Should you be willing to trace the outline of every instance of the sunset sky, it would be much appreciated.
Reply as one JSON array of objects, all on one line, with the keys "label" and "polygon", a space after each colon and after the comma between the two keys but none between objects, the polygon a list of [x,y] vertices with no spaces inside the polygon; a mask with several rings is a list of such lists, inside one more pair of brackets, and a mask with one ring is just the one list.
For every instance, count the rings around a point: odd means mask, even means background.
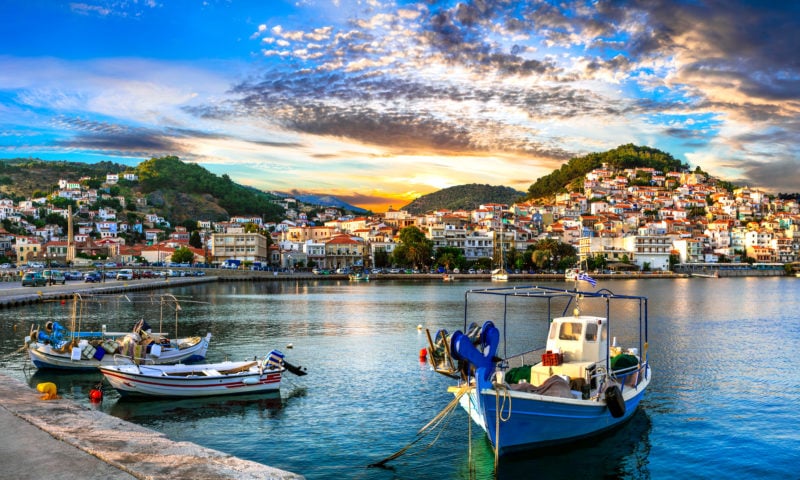
[{"label": "sunset sky", "polygon": [[661,149],[689,164],[731,181],[777,192],[800,192],[800,1],[543,1],[487,0],[462,2],[351,0],[181,0],[6,0],[0,4],[0,158],[28,157],[85,162],[110,161],[133,166],[148,158],[172,155],[266,191],[328,193],[352,204],[380,212],[441,188],[471,183],[511,186],[522,191],[572,157],[631,143]]}]

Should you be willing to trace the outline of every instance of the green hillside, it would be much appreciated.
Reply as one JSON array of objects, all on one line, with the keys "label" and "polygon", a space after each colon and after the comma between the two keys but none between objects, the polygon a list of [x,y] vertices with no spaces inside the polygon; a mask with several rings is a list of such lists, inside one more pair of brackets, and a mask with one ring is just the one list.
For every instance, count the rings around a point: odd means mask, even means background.
[{"label": "green hillside", "polygon": [[[0,196],[17,201],[50,194],[57,189],[59,180],[79,181],[87,187],[102,189],[107,174],[137,173],[139,180],[134,182],[122,180],[116,185],[109,186],[106,191],[115,197],[120,196],[126,198],[127,212],[123,212],[122,218],[140,217],[145,213],[156,213],[175,225],[194,220],[222,221],[236,215],[259,215],[266,221],[281,221],[284,215],[283,208],[273,202],[276,196],[234,183],[227,175],[217,176],[198,165],[184,162],[173,156],[149,159],[134,168],[110,162],[87,163],[18,158],[0,161]],[[99,201],[93,208],[102,205],[122,209],[117,202]],[[138,197],[146,198],[146,206],[136,206]],[[58,204],[70,203],[64,199],[59,199]]]},{"label": "green hillside", "polygon": [[663,172],[688,170],[688,165],[682,163],[669,154],[650,147],[627,144],[602,153],[593,153],[580,157],[572,158],[559,169],[539,179],[529,187],[526,199],[532,199],[550,197],[558,193],[565,192],[581,186],[579,182],[585,174],[601,166],[605,163],[612,169],[622,169],[638,167],[650,167]]},{"label": "green hillside", "polygon": [[261,215],[265,221],[281,221],[284,213],[283,208],[273,203],[276,197],[260,191],[234,183],[226,174],[218,177],[199,165],[181,162],[176,156],[149,159],[139,164],[135,170],[139,178],[138,188],[141,193],[147,196],[149,204],[161,208],[167,218],[171,218],[178,223],[187,219],[194,219],[219,221],[235,215]]},{"label": "green hillside", "polygon": [[480,204],[494,203],[511,204],[524,197],[525,193],[508,187],[500,186],[492,186],[484,184],[467,184],[444,189],[420,197],[402,208],[412,214],[420,214],[439,209],[457,210],[461,209],[470,210],[478,208]]},{"label": "green hillside", "polygon": [[119,173],[125,170],[126,166],[108,162],[100,162],[93,164],[77,163],[61,161],[46,161],[38,159],[24,158],[0,159],[0,195],[16,200],[27,199],[42,194],[46,195],[58,188],[58,180],[65,179],[76,181],[85,177],[105,180],[106,173]]}]

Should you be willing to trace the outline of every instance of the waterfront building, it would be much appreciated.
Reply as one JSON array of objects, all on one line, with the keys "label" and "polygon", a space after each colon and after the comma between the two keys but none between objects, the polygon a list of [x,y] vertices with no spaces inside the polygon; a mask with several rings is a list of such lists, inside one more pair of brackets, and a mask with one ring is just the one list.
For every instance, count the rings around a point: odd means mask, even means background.
[{"label": "waterfront building", "polygon": [[325,244],[325,255],[328,268],[338,268],[358,266],[364,266],[365,262],[366,254],[365,242],[361,238],[348,235],[338,235],[329,240]]},{"label": "waterfront building", "polygon": [[643,269],[647,264],[651,270],[669,270],[669,259],[672,249],[672,236],[633,235],[624,238],[623,242],[629,256],[629,260]]},{"label": "waterfront building", "polygon": [[321,268],[327,268],[325,253],[325,243],[311,240],[308,240],[302,244],[302,253],[304,253],[306,258],[306,266],[313,264]]},{"label": "waterfront building", "polygon": [[30,236],[17,236],[15,240],[14,249],[17,261],[17,263],[22,264],[27,263],[31,258],[35,258],[41,255],[43,247],[41,241],[38,237]]},{"label": "waterfront building", "polygon": [[483,230],[473,230],[465,237],[464,246],[464,253],[465,259],[469,262],[474,262],[482,258],[492,258],[494,250],[494,232]]},{"label": "waterfront building", "polygon": [[216,232],[211,235],[211,262],[215,264],[220,264],[229,259],[235,260],[239,260],[244,263],[249,262],[259,262],[266,263],[268,259],[267,237],[259,233],[247,233],[242,231],[235,233],[222,233]]}]

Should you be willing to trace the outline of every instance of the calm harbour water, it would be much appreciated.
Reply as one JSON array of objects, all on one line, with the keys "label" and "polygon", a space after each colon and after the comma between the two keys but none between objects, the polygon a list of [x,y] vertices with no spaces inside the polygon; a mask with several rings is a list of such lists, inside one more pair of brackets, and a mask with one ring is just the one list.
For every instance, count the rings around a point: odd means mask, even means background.
[{"label": "calm harbour water", "polygon": [[[279,396],[234,397],[200,400],[137,402],[118,401],[117,394],[106,385],[104,402],[95,408],[164,433],[174,440],[189,441],[246,459],[306,475],[307,479],[352,478],[362,479],[493,478],[493,452],[478,427],[470,427],[466,413],[459,409],[449,416],[446,426],[420,442],[385,468],[366,468],[415,440],[415,433],[445,407],[452,397],[445,389],[452,382],[419,361],[419,350],[428,344],[423,328],[455,330],[462,327],[464,290],[489,285],[480,281],[408,282],[376,280],[365,283],[333,281],[206,284],[173,290],[173,294],[207,303],[183,302],[178,335],[213,334],[208,360],[239,360],[280,348],[289,362],[307,367],[309,375],[298,378],[287,373]],[[800,371],[794,346],[800,343],[800,278],[726,278],[718,279],[658,279],[601,281],[598,286],[617,292],[649,296],[650,332],[649,358],[655,375],[640,409],[630,423],[610,437],[566,449],[502,459],[497,477],[504,478],[797,478],[800,445]],[[68,322],[70,306],[52,303],[7,310],[0,322],[0,366],[5,374],[23,379],[33,386],[42,381],[56,381],[61,395],[89,406],[88,392],[102,377],[98,374],[55,375],[32,370],[26,357],[17,352],[31,324],[53,318]],[[127,330],[140,317],[158,320],[158,308],[122,302],[94,306],[96,323],[85,328],[106,324],[110,330]],[[164,330],[174,332],[174,320]]]}]

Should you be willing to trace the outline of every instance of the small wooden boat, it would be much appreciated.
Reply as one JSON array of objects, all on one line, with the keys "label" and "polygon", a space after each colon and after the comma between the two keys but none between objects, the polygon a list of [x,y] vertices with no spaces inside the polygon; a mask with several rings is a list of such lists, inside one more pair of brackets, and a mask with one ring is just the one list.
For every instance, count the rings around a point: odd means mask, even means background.
[{"label": "small wooden boat", "polygon": [[349,280],[352,281],[369,281],[369,275],[364,273],[358,272],[349,275]]},{"label": "small wooden boat", "polygon": [[258,393],[279,390],[282,376],[286,369],[281,351],[273,350],[262,361],[258,360],[188,365],[183,364],[171,365],[121,365],[101,366],[100,370],[109,384],[124,397],[197,397]]}]

